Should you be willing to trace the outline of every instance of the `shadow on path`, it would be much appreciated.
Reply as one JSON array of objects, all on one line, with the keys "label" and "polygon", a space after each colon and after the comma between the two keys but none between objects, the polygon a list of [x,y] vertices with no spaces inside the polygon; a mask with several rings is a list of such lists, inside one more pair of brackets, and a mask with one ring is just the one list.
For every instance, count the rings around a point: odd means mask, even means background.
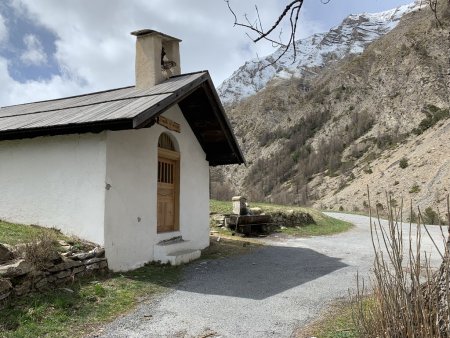
[{"label": "shadow on path", "polygon": [[186,270],[185,281],[175,287],[179,290],[203,294],[209,294],[244,298],[258,300],[264,299],[311,281],[348,266],[339,259],[327,256],[310,249],[304,248],[278,247],[272,246],[256,250],[250,254],[218,260],[206,261],[192,265]]}]

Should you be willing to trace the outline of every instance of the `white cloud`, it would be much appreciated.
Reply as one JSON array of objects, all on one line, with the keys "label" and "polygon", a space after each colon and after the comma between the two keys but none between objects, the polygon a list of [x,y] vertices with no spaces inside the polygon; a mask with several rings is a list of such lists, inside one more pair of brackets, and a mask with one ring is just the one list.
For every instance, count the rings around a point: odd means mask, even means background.
[{"label": "white cloud", "polygon": [[323,32],[327,31],[329,29],[321,22],[310,19],[310,15],[308,7],[305,6],[302,10],[300,14],[299,24],[297,28],[297,39],[305,38],[310,36],[316,33]]},{"label": "white cloud", "polygon": [[15,81],[8,72],[8,61],[0,57],[0,82],[2,85],[2,89],[0,92],[0,106],[4,106],[37,101],[73,95],[84,91],[82,84],[74,79],[69,78],[65,76],[54,76],[48,80],[42,81],[29,81],[22,83]]},{"label": "white cloud", "polygon": [[[94,1],[82,0],[77,1],[69,0],[10,0],[16,12],[52,31],[57,37],[55,54],[46,56],[35,53],[27,59],[42,62],[47,57],[56,60],[63,74],[44,81],[34,81],[21,84],[14,81],[3,68],[3,76],[7,75],[8,87],[1,81],[0,105],[57,97],[120,87],[134,84],[134,37],[128,34],[136,29],[149,28],[154,29],[182,39],[181,50],[181,65],[183,73],[208,69],[211,73],[214,83],[218,85],[247,60],[272,53],[274,49],[271,43],[253,44],[240,27],[233,27],[233,18],[223,0],[142,0],[124,1],[98,0]],[[260,5],[261,20],[268,25],[274,21],[285,6],[285,2],[278,0],[253,0],[249,1],[231,0],[233,7],[241,20],[245,12],[254,18],[255,13],[254,4]],[[310,16],[305,7],[297,37],[306,37],[322,27],[322,21],[308,20]],[[321,6],[320,11],[331,10],[331,6]],[[28,97],[20,96],[20,92],[26,92]],[[11,92],[6,91],[2,88],[8,88]],[[31,48],[36,52],[39,48]],[[318,17],[323,17],[322,11]]]},{"label": "white cloud", "polygon": [[47,60],[47,56],[41,43],[39,39],[35,35],[31,34],[27,34],[23,39],[26,49],[20,56],[21,61],[27,65],[35,65],[37,66],[46,64]]},{"label": "white cloud", "polygon": [[[51,57],[57,61],[63,75],[46,81],[34,81],[23,84],[17,83],[10,77],[6,80],[12,82],[9,87],[10,93],[3,91],[0,101],[0,105],[38,100],[56,98],[67,92],[70,95],[120,87],[134,84],[134,68],[135,38],[128,33],[137,29],[151,28],[182,39],[181,48],[181,65],[183,73],[208,69],[216,86],[218,85],[248,59],[253,58],[258,54],[262,56],[274,51],[270,44],[253,44],[242,29],[233,27],[233,18],[223,0],[192,0],[188,1],[170,0],[135,0],[131,2],[103,0],[90,1],[54,0],[11,0],[17,14],[24,16],[53,32],[57,38],[55,42],[56,52]],[[273,14],[283,8],[278,0],[254,0],[265,8],[261,14],[263,20],[272,20]],[[254,13],[253,1],[232,0],[237,13]],[[44,62],[46,57],[39,48],[30,48],[30,53],[22,55],[25,61]],[[16,94],[16,89],[19,93],[21,88],[29,94],[28,98]],[[30,45],[40,47],[30,39]]]},{"label": "white cloud", "polygon": [[5,20],[0,13],[0,44],[1,44],[7,41],[8,37],[8,30],[6,25]]},{"label": "white cloud", "polygon": [[[51,30],[58,36],[56,58],[62,68],[72,75],[84,79],[87,84],[86,90],[98,90],[134,84],[134,38],[128,34],[135,29],[152,28],[183,39],[181,46],[181,64],[183,72],[209,69],[216,86],[247,59],[260,55],[266,55],[274,50],[270,44],[254,45],[241,29],[233,27],[233,18],[223,0],[192,0],[188,1],[166,0],[136,0],[132,2],[101,0],[94,1],[42,0],[38,2],[29,0],[15,0],[13,3],[19,11],[25,12],[41,24]],[[270,19],[282,7],[278,0],[255,0],[264,6],[263,19]],[[250,2],[234,1],[237,13],[254,13],[254,7]]]}]

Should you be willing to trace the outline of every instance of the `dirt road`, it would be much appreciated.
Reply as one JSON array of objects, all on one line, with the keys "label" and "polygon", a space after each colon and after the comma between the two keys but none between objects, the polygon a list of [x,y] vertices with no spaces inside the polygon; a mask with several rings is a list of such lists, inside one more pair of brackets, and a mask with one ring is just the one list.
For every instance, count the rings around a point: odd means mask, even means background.
[{"label": "dirt road", "polygon": [[[291,337],[296,329],[305,325],[314,319],[331,303],[348,295],[348,290],[355,288],[355,277],[358,270],[361,276],[368,276],[373,258],[368,218],[363,216],[340,214],[330,214],[331,216],[351,222],[356,226],[348,232],[338,235],[308,238],[274,239],[268,241],[268,245],[249,254],[237,257],[191,264],[186,269],[184,279],[172,292],[140,305],[136,311],[118,319],[105,327],[101,337]],[[434,264],[439,264],[438,255],[430,240],[425,237],[423,247],[435,259]],[[441,243],[441,236],[438,227],[433,227],[431,231],[434,237]]]}]

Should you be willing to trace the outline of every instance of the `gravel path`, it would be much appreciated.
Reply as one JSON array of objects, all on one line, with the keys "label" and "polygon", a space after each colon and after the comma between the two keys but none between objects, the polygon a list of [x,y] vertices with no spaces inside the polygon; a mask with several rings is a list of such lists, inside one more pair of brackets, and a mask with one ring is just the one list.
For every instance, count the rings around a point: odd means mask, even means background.
[{"label": "gravel path", "polygon": [[[357,271],[364,276],[368,276],[373,257],[370,239],[369,222],[368,217],[335,213],[331,216],[351,222],[356,225],[351,231],[338,235],[298,239],[288,239],[275,238],[266,241],[270,245],[243,256],[197,263],[189,265],[186,269],[184,280],[169,293],[140,305],[134,312],[120,318],[104,327],[101,337],[262,337],[291,337],[296,330],[313,320],[331,303],[348,295],[348,289],[355,289],[355,278]],[[438,264],[438,254],[428,238],[424,239],[424,249],[435,258],[434,265]],[[439,227],[432,227],[432,234],[441,244]]]}]

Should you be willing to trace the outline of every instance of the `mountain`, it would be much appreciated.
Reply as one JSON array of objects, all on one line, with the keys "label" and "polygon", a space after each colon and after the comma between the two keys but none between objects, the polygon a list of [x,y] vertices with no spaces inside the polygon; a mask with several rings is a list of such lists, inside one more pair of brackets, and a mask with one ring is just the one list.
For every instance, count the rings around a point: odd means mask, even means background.
[{"label": "mountain", "polygon": [[297,55],[295,59],[293,47],[289,50],[274,65],[273,62],[284,52],[283,48],[278,49],[275,53],[260,59],[254,59],[246,62],[218,87],[219,96],[226,105],[255,94],[262,89],[273,79],[287,79],[293,77],[299,78],[315,76],[322,69],[339,60],[349,55],[362,53],[366,46],[393,29],[398,23],[402,16],[420,8],[421,2],[419,1],[387,11],[373,14],[366,13],[349,16],[338,26],[325,33],[317,33],[305,39],[296,41]]},{"label": "mountain", "polygon": [[294,77],[272,81],[256,93],[225,107],[247,160],[247,166],[235,166],[211,170],[212,197],[228,199],[231,194],[241,194],[255,200],[292,204],[307,204],[329,209],[360,210],[367,207],[367,185],[370,189],[373,205],[377,204],[386,208],[386,194],[399,204],[402,197],[407,201],[411,199],[424,210],[428,208],[444,210],[450,182],[450,66],[449,62],[450,4],[440,1],[439,14],[440,25],[428,8],[406,13],[393,29],[366,46],[362,53],[350,55],[321,68],[312,78]]}]

